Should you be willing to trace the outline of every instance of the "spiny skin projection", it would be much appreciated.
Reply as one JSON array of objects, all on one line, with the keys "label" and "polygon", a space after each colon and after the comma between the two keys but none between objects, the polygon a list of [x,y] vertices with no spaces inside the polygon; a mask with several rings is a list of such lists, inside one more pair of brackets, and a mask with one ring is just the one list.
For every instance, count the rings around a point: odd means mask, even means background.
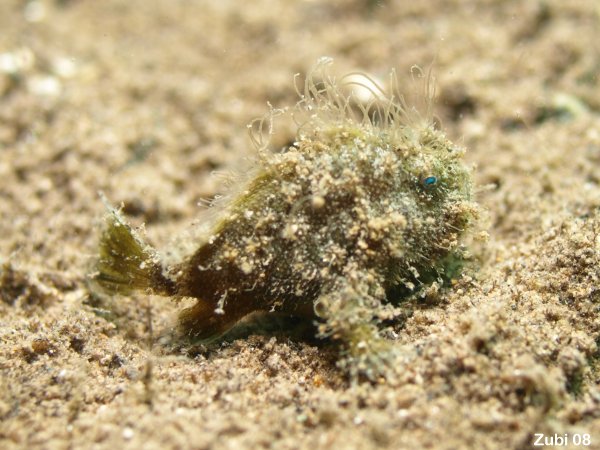
[{"label": "spiny skin projection", "polygon": [[398,123],[393,120],[383,127],[369,119],[359,121],[348,115],[345,107],[328,109],[332,92],[341,99],[341,93],[330,78],[323,91],[311,91],[310,109],[319,111],[297,137],[297,142],[279,154],[261,153],[260,165],[243,190],[226,205],[208,236],[200,240],[196,249],[178,263],[165,267],[157,253],[145,244],[114,210],[109,213],[101,240],[100,255],[93,278],[95,283],[106,291],[121,294],[144,288],[156,294],[197,299],[195,305],[180,312],[178,327],[184,335],[201,341],[221,335],[248,314],[258,311],[282,313],[319,321],[319,334],[340,340],[344,349],[340,363],[352,376],[363,375],[376,380],[393,360],[393,345],[382,334],[382,322],[394,318],[394,309],[386,299],[386,291],[397,286],[412,287],[422,274],[444,273],[444,262],[452,255],[461,253],[461,236],[478,213],[471,199],[470,171],[460,162],[464,152],[427,123],[419,126]]}]

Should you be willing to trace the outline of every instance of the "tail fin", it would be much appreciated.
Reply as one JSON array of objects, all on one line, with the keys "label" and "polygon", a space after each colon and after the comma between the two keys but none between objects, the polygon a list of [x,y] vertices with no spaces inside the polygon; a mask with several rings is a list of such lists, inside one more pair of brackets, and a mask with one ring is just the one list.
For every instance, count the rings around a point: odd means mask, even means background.
[{"label": "tail fin", "polygon": [[93,284],[103,291],[113,294],[127,294],[137,291],[146,291],[153,294],[162,295],[171,295],[173,291],[173,282],[164,276],[158,253],[141,239],[137,233],[123,220],[118,211],[113,208],[107,203],[108,211],[99,244],[99,257],[96,262],[94,272],[90,277]]}]

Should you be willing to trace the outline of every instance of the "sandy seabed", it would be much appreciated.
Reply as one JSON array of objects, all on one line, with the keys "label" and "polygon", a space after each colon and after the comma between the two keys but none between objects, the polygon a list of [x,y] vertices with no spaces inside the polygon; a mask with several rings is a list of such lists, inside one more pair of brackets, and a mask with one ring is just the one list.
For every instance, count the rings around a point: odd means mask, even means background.
[{"label": "sandy seabed", "polygon": [[[0,352],[0,448],[105,448],[109,449],[348,448],[522,449],[532,447],[540,435],[566,437],[565,448],[600,447],[600,8],[596,1],[383,1],[357,0],[311,1],[258,0],[244,3],[235,1],[3,0],[0,6]],[[245,125],[266,112],[268,100],[277,109],[297,102],[292,76],[305,73],[323,54],[333,57],[340,73],[359,69],[383,80],[393,66],[400,75],[433,63],[438,93],[435,111],[448,135],[468,149],[467,161],[476,165],[477,199],[485,210],[489,243],[478,251],[479,269],[460,279],[436,304],[416,304],[397,340],[403,351],[395,383],[350,383],[336,366],[336,347],[281,335],[250,335],[207,351],[175,350],[155,338],[170,327],[179,307],[166,299],[139,296],[103,302],[89,294],[84,280],[96,251],[99,224],[105,210],[97,192],[122,205],[124,213],[134,225],[146,224],[147,238],[161,249],[207,212],[197,204],[222,192],[223,184],[215,172],[241,171],[253,152]],[[283,123],[272,136],[273,149],[293,141],[294,127]]]}]

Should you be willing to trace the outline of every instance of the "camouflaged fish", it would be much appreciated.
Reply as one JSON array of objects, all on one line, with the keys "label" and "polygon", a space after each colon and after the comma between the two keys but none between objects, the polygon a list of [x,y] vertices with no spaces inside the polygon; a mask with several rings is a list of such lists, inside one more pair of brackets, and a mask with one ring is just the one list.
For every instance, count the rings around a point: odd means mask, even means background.
[{"label": "camouflaged fish", "polygon": [[[394,317],[394,308],[388,300],[389,291],[399,288],[411,291],[425,279],[435,281],[447,271],[449,263],[463,254],[462,237],[477,217],[477,206],[472,200],[471,172],[462,161],[464,150],[450,142],[441,131],[434,128],[429,106],[424,113],[408,106],[395,88],[389,96],[368,77],[358,82],[355,74],[337,79],[330,74],[331,59],[323,58],[308,75],[294,113],[299,125],[294,143],[280,152],[268,152],[258,138],[253,141],[259,148],[256,166],[226,201],[219,202],[209,227],[188,243],[189,250],[168,261],[140,238],[115,209],[108,212],[100,243],[100,253],[92,279],[105,292],[123,294],[139,291],[176,298],[194,298],[195,304],[179,313],[178,328],[183,335],[203,341],[221,335],[246,316],[257,311],[295,316],[318,321],[319,336],[330,336],[342,343],[343,353],[340,364],[352,374],[378,378],[393,361],[393,342],[383,337],[382,323]],[[369,94],[368,101],[356,94],[358,89]],[[431,105],[432,93],[422,95]]]}]

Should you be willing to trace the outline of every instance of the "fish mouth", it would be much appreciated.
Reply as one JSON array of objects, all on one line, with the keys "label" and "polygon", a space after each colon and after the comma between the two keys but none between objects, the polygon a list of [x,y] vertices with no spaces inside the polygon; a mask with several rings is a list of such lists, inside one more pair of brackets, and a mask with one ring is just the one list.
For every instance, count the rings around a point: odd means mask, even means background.
[{"label": "fish mouth", "polygon": [[444,220],[454,228],[461,233],[471,227],[471,226],[477,218],[479,209],[477,205],[468,198],[453,201],[446,209]]}]

